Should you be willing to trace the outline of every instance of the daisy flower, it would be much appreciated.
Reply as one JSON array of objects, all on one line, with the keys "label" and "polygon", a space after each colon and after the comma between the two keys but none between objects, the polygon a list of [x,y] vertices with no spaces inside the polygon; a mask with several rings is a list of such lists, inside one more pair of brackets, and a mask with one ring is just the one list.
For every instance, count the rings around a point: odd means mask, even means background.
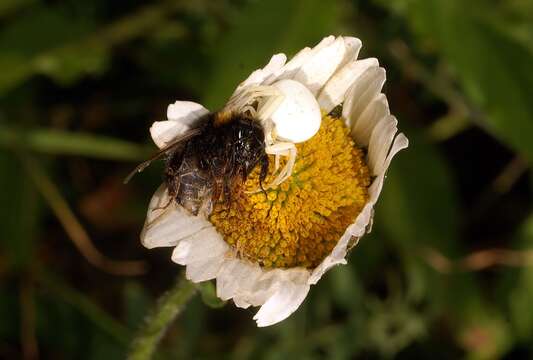
[{"label": "daisy flower", "polygon": [[[313,48],[304,48],[288,62],[284,54],[274,55],[265,67],[255,71],[239,85],[223,110],[227,112],[245,112],[262,119],[265,135],[265,150],[270,158],[264,191],[258,191],[262,174],[259,166],[249,173],[245,181],[233,190],[230,203],[216,201],[204,214],[194,215],[172,198],[164,183],[151,198],[141,240],[146,248],[173,246],[172,261],[186,266],[186,276],[190,281],[199,282],[216,279],[217,296],[224,300],[232,299],[237,307],[261,306],[254,318],[259,326],[269,326],[285,319],[298,308],[308,294],[311,285],[316,284],[327,270],[338,264],[346,264],[346,254],[371,227],[374,207],[382,188],[387,169],[396,153],[409,145],[407,138],[397,131],[397,119],[390,114],[386,97],[381,92],[385,79],[385,71],[374,58],[357,60],[362,41],[356,38],[328,36]],[[196,127],[210,112],[201,105],[187,101],[178,101],[168,106],[168,120],[154,123],[150,129],[152,138],[158,147],[163,148],[184,133]]]}]

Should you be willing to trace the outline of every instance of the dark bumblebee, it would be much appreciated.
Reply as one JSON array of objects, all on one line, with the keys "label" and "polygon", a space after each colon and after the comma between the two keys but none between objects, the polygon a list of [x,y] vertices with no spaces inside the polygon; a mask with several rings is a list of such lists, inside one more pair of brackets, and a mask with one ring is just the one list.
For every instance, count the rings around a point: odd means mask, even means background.
[{"label": "dark bumblebee", "polygon": [[228,203],[231,199],[231,193],[235,186],[244,181],[256,166],[261,165],[260,182],[261,186],[268,172],[269,162],[264,143],[265,135],[261,124],[253,118],[244,114],[211,113],[205,117],[197,128],[190,130],[178,138],[152,158],[138,166],[126,180],[126,182],[136,173],[141,171],[157,158],[166,155],[166,162],[164,177],[170,197],[195,215],[202,214],[207,216],[211,212],[213,203],[222,200]]}]

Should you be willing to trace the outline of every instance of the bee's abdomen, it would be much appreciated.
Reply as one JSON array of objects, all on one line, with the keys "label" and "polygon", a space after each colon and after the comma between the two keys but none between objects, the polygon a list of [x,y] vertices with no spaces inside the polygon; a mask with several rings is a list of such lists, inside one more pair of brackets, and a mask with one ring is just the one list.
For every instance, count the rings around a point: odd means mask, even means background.
[{"label": "bee's abdomen", "polygon": [[199,167],[197,158],[195,157],[184,157],[179,171],[178,180],[177,178],[178,186],[176,196],[176,201],[185,208],[195,215],[202,213],[207,215],[211,212],[212,202],[212,181],[206,172]]}]

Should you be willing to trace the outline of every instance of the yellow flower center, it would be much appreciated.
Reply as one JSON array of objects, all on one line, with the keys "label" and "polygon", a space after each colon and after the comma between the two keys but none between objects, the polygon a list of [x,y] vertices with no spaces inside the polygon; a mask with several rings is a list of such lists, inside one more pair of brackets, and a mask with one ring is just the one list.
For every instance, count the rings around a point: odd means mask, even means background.
[{"label": "yellow flower center", "polygon": [[[253,191],[259,188],[259,168],[255,169],[244,184],[233,196],[229,205],[217,203],[214,207],[210,220],[223,236],[226,242],[236,248],[239,254],[266,267],[286,268],[300,266],[313,269],[330,253],[348,226],[353,223],[368,199],[368,187],[370,183],[370,174],[364,159],[364,152],[355,146],[347,128],[342,120],[327,115],[323,116],[321,128],[315,136],[306,142],[297,145],[297,158],[291,177],[276,188],[267,190],[266,193]],[[270,157],[269,174],[264,183],[269,184],[274,178],[274,158]],[[283,159],[280,168],[284,165]]]}]

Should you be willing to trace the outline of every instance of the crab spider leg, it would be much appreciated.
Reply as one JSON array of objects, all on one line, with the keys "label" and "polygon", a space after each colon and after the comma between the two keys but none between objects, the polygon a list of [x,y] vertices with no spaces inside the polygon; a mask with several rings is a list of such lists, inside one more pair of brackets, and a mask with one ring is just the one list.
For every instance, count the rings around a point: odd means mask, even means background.
[{"label": "crab spider leg", "polygon": [[264,148],[267,154],[275,155],[276,157],[277,166],[279,167],[279,156],[289,156],[287,163],[274,180],[268,187],[276,186],[280,184],[290,176],[292,172],[295,163],[296,157],[296,148],[294,143],[288,142],[280,142]]},{"label": "crab spider leg", "polygon": [[281,156],[289,156],[289,152],[287,151],[281,151],[283,152],[276,153],[275,156],[275,166],[274,173],[277,172],[280,166],[280,160]]},{"label": "crab spider leg", "polygon": [[287,163],[282,171],[274,181],[274,185],[276,186],[280,184],[290,177],[293,171],[296,159],[296,155],[297,153],[296,148],[293,143],[293,147],[289,149],[288,159]]},{"label": "crab spider leg", "polygon": [[226,108],[234,108],[238,109],[250,104],[256,98],[271,96],[275,96],[279,94],[278,90],[272,87],[268,86],[253,86],[253,87],[245,89],[240,92],[232,97],[227,103]]},{"label": "crab spider leg", "polygon": [[250,105],[247,105],[243,107],[242,110],[243,113],[248,112],[249,112],[251,116],[255,118],[257,116],[257,112],[255,108],[254,107]]},{"label": "crab spider leg", "polygon": [[259,119],[264,123],[268,121],[272,115],[283,101],[284,97],[282,94],[276,91],[276,93],[268,98],[264,103],[260,104],[257,114]]},{"label": "crab spider leg", "polygon": [[[269,120],[271,116],[276,110],[282,102],[284,97],[278,93],[277,94],[269,97],[266,102],[258,106],[257,116],[261,121],[266,134],[265,138],[265,142],[267,145],[267,147],[275,144],[273,130],[273,124]],[[280,155],[286,155],[286,151],[282,154],[275,154],[275,172],[279,169],[280,159]]]}]

